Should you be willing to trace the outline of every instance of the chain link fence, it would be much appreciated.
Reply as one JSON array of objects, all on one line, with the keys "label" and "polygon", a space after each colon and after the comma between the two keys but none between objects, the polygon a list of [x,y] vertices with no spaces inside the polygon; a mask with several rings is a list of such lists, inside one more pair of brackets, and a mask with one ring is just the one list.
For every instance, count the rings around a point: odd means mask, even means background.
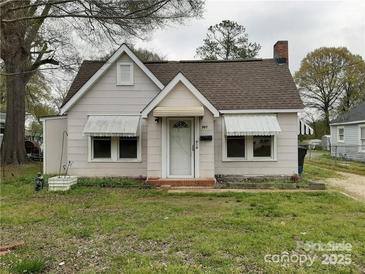
[{"label": "chain link fence", "polygon": [[330,146],[330,150],[331,156],[332,156],[338,159],[345,160],[351,160],[365,162],[365,145],[332,145]]}]

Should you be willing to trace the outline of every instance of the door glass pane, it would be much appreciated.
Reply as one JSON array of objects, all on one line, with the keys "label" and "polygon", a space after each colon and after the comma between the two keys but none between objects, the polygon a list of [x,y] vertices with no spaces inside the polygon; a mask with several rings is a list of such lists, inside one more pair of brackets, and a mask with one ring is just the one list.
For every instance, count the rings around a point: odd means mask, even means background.
[{"label": "door glass pane", "polygon": [[271,157],[271,150],[272,152],[271,146],[272,140],[272,136],[254,136],[253,139],[253,153],[254,157]]},{"label": "door glass pane", "polygon": [[109,137],[93,137],[93,158],[111,158],[111,138]]},{"label": "door glass pane", "polygon": [[175,176],[180,175],[185,176],[192,175],[192,144],[191,140],[192,128],[192,120],[173,119],[169,121],[169,168],[170,166],[169,174]]},{"label": "door glass pane", "polygon": [[137,138],[120,138],[119,143],[119,157],[122,158],[137,158]]},{"label": "door glass pane", "polygon": [[236,136],[238,137],[232,136],[227,136],[227,157],[237,157],[244,158],[245,156],[245,137],[243,136]]}]

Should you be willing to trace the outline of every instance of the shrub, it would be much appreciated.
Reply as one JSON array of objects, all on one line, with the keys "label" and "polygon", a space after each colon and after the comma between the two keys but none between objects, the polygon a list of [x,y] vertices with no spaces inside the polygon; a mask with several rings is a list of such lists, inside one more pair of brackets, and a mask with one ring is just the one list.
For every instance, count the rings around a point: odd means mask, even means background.
[{"label": "shrub", "polygon": [[78,179],[78,185],[85,186],[107,187],[131,188],[151,188],[151,185],[145,183],[145,178],[143,177],[134,178],[126,177],[82,177]]}]

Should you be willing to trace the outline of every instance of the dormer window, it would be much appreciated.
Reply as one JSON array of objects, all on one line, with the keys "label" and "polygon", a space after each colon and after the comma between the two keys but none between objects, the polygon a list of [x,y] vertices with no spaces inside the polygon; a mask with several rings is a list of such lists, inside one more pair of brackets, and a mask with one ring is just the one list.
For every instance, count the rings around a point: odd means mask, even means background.
[{"label": "dormer window", "polygon": [[118,63],[117,68],[117,85],[132,85],[134,84],[133,73],[133,64],[131,63]]}]

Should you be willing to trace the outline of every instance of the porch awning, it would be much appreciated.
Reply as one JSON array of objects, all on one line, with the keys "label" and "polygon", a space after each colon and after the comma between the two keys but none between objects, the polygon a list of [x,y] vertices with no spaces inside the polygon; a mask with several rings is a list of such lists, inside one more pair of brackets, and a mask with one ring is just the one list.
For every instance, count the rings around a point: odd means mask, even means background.
[{"label": "porch awning", "polygon": [[172,117],[191,116],[204,116],[204,109],[201,105],[197,107],[156,107],[153,112],[153,116],[158,117]]},{"label": "porch awning", "polygon": [[281,129],[277,119],[276,115],[262,115],[259,114],[255,115],[224,115],[225,126],[226,132],[226,136],[253,136],[251,135],[266,136],[275,135],[280,133]]},{"label": "porch awning", "polygon": [[113,136],[132,137],[137,136],[139,127],[140,116],[113,115],[89,115],[83,132],[85,135],[96,136]]}]

